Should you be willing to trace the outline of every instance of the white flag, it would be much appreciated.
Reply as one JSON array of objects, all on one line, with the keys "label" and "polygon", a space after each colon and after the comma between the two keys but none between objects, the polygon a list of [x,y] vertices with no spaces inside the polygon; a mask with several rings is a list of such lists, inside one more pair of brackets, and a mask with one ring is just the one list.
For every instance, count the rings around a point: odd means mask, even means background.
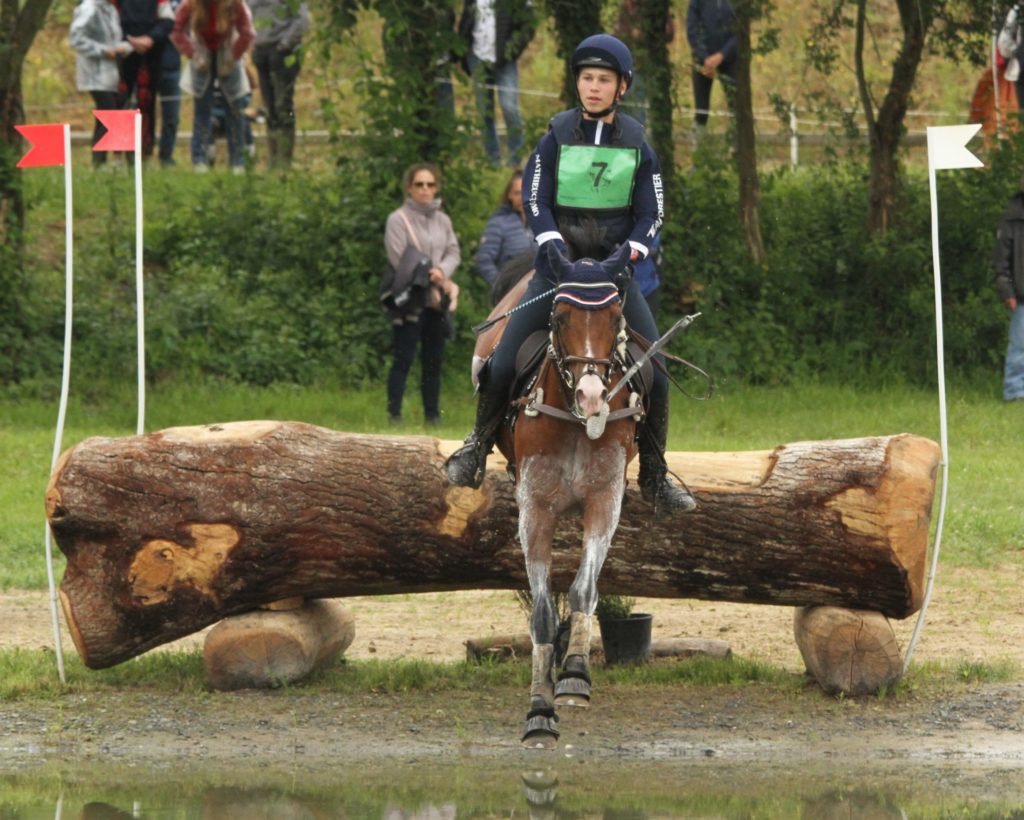
[{"label": "white flag", "polygon": [[927,127],[928,166],[934,170],[983,167],[983,162],[966,148],[967,144],[981,128],[981,124],[970,124],[965,125],[934,127]]}]

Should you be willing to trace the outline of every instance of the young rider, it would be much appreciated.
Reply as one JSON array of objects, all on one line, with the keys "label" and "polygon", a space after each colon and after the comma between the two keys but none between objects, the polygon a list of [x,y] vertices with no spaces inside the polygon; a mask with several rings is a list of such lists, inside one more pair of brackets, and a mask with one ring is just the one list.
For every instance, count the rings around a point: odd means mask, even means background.
[{"label": "young rider", "polygon": [[[565,253],[564,232],[586,220],[594,220],[603,231],[608,252],[628,241],[633,262],[646,257],[663,221],[663,195],[659,160],[644,138],[643,128],[636,120],[615,110],[632,81],[633,63],[629,49],[615,37],[603,33],[583,39],[572,56],[571,67],[575,75],[579,106],[556,115],[526,165],[523,182],[527,219],[539,246],[535,264],[536,272],[520,304],[525,306],[510,315],[501,341],[481,376],[475,429],[445,464],[450,482],[462,486],[479,487],[484,477],[485,461],[509,405],[509,391],[515,376],[515,358],[520,345],[535,329],[546,329],[554,296],[525,304],[556,285],[556,275],[548,260],[547,243],[553,242]],[[669,479],[664,459],[668,422],[668,379],[657,367],[649,398],[649,408],[639,438],[640,486],[644,498],[659,512],[688,511],[697,505],[692,495]],[[661,335],[637,284],[629,283],[623,310],[629,326],[651,342]]]}]

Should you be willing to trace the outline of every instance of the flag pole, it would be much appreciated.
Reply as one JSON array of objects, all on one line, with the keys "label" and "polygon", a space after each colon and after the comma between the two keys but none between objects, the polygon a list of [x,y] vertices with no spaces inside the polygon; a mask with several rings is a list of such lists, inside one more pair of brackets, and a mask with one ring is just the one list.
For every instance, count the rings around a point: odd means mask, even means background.
[{"label": "flag pole", "polygon": [[933,127],[927,128],[927,137],[935,312],[937,373],[939,412],[941,464],[942,469],[940,499],[933,548],[922,605],[908,646],[903,666],[903,675],[908,669],[921,632],[934,586],[941,545],[948,491],[949,473],[948,433],[945,375],[941,277],[940,262],[936,170],[983,167],[983,163],[967,149],[966,145],[981,128],[980,124]]},{"label": "flag pole", "polygon": [[137,371],[138,389],[137,422],[136,433],[142,435],[145,429],[145,351],[143,277],[143,224],[142,167],[141,145],[142,119],[141,112],[136,111],[134,117],[134,150],[136,238],[136,301],[137,323]]},{"label": "flag pole", "polygon": [[[70,374],[73,309],[73,220],[72,177],[70,143],[70,124],[63,123],[65,192],[65,224],[66,230],[65,253],[65,326],[62,376],[57,425],[51,463],[51,476],[55,470],[62,448],[62,441],[68,401]],[[59,678],[62,684],[66,683],[55,578],[53,566],[52,534],[47,520],[45,524],[44,540],[52,625]]]}]

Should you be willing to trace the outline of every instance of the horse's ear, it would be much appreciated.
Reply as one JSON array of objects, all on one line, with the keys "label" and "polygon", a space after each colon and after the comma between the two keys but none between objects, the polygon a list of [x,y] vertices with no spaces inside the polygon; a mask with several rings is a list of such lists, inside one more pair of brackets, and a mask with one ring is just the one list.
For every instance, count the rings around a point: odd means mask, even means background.
[{"label": "horse's ear", "polygon": [[556,274],[558,281],[562,281],[564,277],[572,273],[573,265],[558,247],[556,239],[546,242],[548,258],[552,268]]},{"label": "horse's ear", "polygon": [[632,251],[632,247],[628,242],[624,242],[618,250],[601,263],[602,270],[604,273],[607,281],[614,281],[617,274],[624,269],[626,264],[629,260]]}]

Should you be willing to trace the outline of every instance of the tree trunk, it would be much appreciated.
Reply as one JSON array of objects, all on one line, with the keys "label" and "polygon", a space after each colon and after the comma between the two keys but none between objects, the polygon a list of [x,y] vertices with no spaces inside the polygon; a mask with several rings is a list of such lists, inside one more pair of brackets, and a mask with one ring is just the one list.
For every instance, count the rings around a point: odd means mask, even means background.
[{"label": "tree trunk", "polygon": [[563,102],[567,109],[578,105],[575,81],[570,65],[570,60],[576,47],[585,37],[602,31],[601,16],[603,0],[546,0],[545,4],[553,20],[556,39],[556,52],[561,64],[565,66],[562,91]]},{"label": "tree trunk", "polygon": [[640,13],[641,42],[645,44],[635,56],[643,73],[647,91],[649,140],[661,163],[664,190],[670,190],[675,164],[672,122],[673,112],[673,71],[669,55],[668,45],[669,21],[672,7],[667,0],[647,0],[639,5]]},{"label": "tree trunk", "polygon": [[858,0],[856,24],[855,61],[859,91],[866,118],[870,142],[869,203],[868,230],[876,235],[885,233],[890,226],[895,206],[900,167],[898,152],[904,129],[904,121],[919,65],[924,51],[925,34],[931,25],[931,7],[916,0],[898,0],[902,38],[885,96],[876,116],[867,81],[863,58],[865,43],[864,30],[866,23],[866,0]]},{"label": "tree trunk", "polygon": [[[450,486],[443,477],[443,458],[458,445],[428,438],[351,435],[303,424],[266,421],[172,429],[140,437],[88,439],[64,454],[47,488],[46,508],[56,542],[68,559],[60,593],[72,635],[85,663],[94,668],[112,665],[236,613],[291,596],[314,598],[465,589],[520,589],[526,587],[513,490],[496,456],[480,491]],[[930,513],[939,448],[928,439],[900,436],[791,444],[753,453],[670,453],[669,466],[688,481],[701,506],[680,519],[654,521],[631,476],[621,521],[599,585],[604,593],[793,605],[829,604],[905,617],[920,606]],[[557,531],[551,579],[555,590],[567,590],[579,564],[579,516],[566,515]]]},{"label": "tree trunk", "polygon": [[884,616],[877,612],[851,610],[842,608],[824,606],[799,608],[794,613],[794,635],[807,669],[827,693],[860,696],[875,693],[884,686],[896,683],[902,676],[902,660],[892,627]]},{"label": "tree trunk", "polygon": [[736,25],[737,47],[736,74],[736,153],[739,182],[739,215],[748,254],[755,263],[760,264],[766,259],[761,230],[759,203],[760,194],[757,164],[755,123],[753,112],[751,77],[752,44],[751,40],[752,0],[743,0],[736,4]]}]

